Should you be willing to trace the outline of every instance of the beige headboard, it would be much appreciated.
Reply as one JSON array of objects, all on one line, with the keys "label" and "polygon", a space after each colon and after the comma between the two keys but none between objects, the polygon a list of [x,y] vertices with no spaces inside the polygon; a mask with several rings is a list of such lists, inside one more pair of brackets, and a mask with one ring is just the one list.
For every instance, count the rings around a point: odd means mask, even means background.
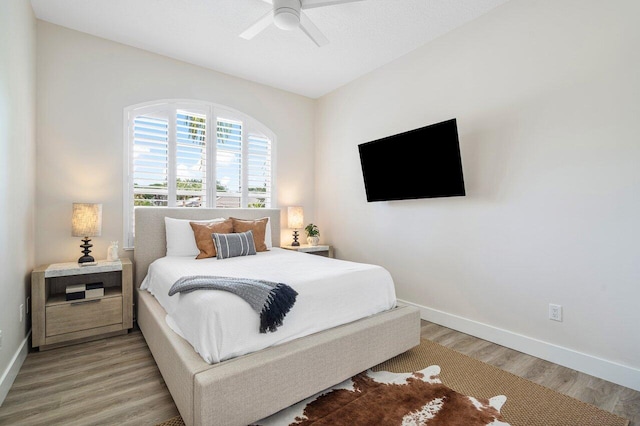
[{"label": "beige headboard", "polygon": [[233,217],[245,219],[256,219],[266,217],[270,218],[273,246],[277,248],[280,244],[280,227],[281,215],[279,209],[242,209],[190,208],[142,207],[137,207],[135,211],[135,244],[134,259],[135,263],[136,287],[139,287],[147,272],[149,265],[155,260],[166,255],[166,248],[165,217],[184,219],[203,220],[224,217]]}]

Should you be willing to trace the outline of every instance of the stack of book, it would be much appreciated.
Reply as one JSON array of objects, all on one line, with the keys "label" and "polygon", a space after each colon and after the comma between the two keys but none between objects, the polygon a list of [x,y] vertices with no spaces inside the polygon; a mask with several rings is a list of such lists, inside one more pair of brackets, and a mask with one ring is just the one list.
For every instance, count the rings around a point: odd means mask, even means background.
[{"label": "stack of book", "polygon": [[74,285],[70,285],[66,286],[66,300],[68,301],[72,300],[87,299],[103,297],[104,295],[104,285],[101,281],[100,283],[82,284]]}]

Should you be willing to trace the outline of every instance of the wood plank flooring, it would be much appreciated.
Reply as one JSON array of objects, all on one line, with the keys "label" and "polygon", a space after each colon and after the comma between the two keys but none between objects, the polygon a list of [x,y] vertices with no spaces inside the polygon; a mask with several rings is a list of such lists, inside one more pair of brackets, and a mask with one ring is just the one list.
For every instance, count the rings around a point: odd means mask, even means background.
[{"label": "wood plank flooring", "polygon": [[[140,332],[135,331],[130,334],[48,351],[30,353],[0,410],[0,425],[153,425],[177,415],[177,410]],[[422,336],[472,357],[523,377],[542,385],[630,419],[630,426],[640,426],[640,393],[510,349],[431,323],[422,321]]]},{"label": "wood plank flooring", "polygon": [[8,395],[0,409],[0,425],[153,425],[177,415],[177,410],[140,331],[135,331],[129,334],[47,351],[29,353]]},{"label": "wood plank flooring", "polygon": [[631,420],[629,426],[640,426],[640,392],[635,391],[592,376],[519,352],[433,323],[422,321],[421,336],[474,358],[502,369],[559,392]]}]

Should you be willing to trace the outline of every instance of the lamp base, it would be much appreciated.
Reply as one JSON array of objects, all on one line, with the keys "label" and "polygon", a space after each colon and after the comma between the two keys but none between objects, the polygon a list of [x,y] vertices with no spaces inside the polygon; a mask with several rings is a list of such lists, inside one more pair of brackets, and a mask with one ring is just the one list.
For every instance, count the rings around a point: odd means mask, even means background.
[{"label": "lamp base", "polygon": [[83,240],[82,238],[83,244],[79,246],[84,249],[82,250],[83,256],[78,259],[78,263],[82,266],[88,266],[96,264],[95,259],[88,254],[92,251],[89,248],[93,246],[93,245],[89,243],[92,240],[87,237],[86,236]]},{"label": "lamp base", "polygon": [[293,241],[291,245],[295,247],[300,246],[300,244],[298,241],[298,237],[299,235],[297,230],[294,230],[293,235]]}]

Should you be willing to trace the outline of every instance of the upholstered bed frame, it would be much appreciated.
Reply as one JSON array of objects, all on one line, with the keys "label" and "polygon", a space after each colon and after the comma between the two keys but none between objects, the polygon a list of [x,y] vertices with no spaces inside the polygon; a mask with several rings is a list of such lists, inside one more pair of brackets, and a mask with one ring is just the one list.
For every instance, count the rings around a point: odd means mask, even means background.
[{"label": "upholstered bed frame", "polygon": [[199,220],[221,217],[235,217],[253,219],[269,216],[272,228],[272,237],[274,248],[280,245],[280,209],[202,209],[176,208],[137,208],[135,216],[136,232],[134,253],[137,294],[137,321],[183,419],[187,425],[246,425],[256,421],[413,347],[419,343],[419,314],[416,308],[403,306],[351,323],[213,365],[208,364],[193,350],[192,346],[172,331],[165,323],[166,313],[153,296],[139,288],[150,263],[166,254],[164,217]]}]

